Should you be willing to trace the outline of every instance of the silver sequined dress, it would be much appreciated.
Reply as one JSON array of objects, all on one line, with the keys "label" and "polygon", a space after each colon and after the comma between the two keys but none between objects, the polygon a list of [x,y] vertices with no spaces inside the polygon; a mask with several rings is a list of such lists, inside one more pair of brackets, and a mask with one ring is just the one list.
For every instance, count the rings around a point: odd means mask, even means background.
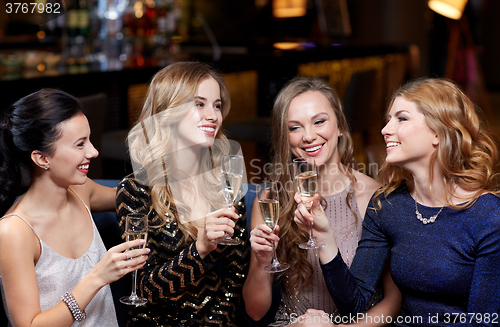
[{"label": "silver sequined dress", "polygon": [[[106,254],[106,249],[96,227],[91,217],[93,228],[93,239],[89,248],[80,258],[74,259],[65,257],[57,253],[41,240],[37,233],[29,223],[20,216],[14,214],[10,214],[1,218],[15,215],[25,221],[34,232],[41,244],[41,254],[35,268],[39,290],[40,304],[42,312],[47,310],[53,307],[61,301],[64,293],[72,290],[76,285],[101,259]],[[72,326],[78,327],[83,326],[93,327],[97,326],[110,327],[118,327],[115,309],[110,287],[107,285],[101,288],[85,309],[87,317],[83,322],[75,322]],[[14,326],[8,311],[2,281],[0,276],[0,282],[4,306],[9,322],[8,327]],[[90,216],[90,211],[84,203],[84,204]]]}]

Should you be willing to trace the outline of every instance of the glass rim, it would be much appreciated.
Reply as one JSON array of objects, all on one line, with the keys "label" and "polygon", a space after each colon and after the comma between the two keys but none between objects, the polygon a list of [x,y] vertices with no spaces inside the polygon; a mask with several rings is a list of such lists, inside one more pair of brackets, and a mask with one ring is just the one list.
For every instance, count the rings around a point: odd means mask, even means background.
[{"label": "glass rim", "polygon": [[301,158],[296,158],[292,160],[292,162],[294,169],[299,169],[299,167],[307,167],[309,166],[315,170],[319,169],[318,168],[318,166],[316,164],[315,158],[309,158],[299,157]]}]

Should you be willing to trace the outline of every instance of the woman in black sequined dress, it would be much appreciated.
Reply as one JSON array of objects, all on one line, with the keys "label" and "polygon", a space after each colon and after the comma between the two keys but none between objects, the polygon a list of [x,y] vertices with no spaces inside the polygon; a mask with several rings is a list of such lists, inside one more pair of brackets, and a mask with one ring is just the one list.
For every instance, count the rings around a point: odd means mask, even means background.
[{"label": "woman in black sequined dress", "polygon": [[[221,131],[222,118],[228,113],[230,105],[229,93],[221,75],[206,64],[191,62],[180,62],[169,65],[157,73],[150,84],[146,100],[139,121],[129,134],[128,139],[134,173],[126,177],[119,185],[117,193],[117,208],[120,225],[123,229],[126,214],[133,212],[146,212],[149,217],[148,246],[151,252],[144,268],[139,271],[138,293],[149,300],[147,305],[133,308],[129,326],[242,326],[238,311],[243,283],[248,269],[249,243],[246,228],[246,212],[243,202],[237,200],[234,207],[226,210],[221,192],[220,171],[221,155],[229,153],[229,143]],[[239,246],[218,245],[214,242],[224,236],[225,231],[242,242]]]}]

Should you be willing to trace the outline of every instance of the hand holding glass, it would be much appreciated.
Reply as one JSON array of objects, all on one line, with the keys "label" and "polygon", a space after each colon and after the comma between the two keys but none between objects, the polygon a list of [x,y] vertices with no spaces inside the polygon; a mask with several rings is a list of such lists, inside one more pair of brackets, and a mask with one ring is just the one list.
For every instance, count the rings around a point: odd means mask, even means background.
[{"label": "hand holding glass", "polygon": [[[257,193],[259,206],[266,225],[273,230],[278,223],[279,213],[279,201],[278,184],[274,182],[257,185]],[[276,251],[274,242],[272,242],[272,262],[264,267],[264,271],[271,273],[281,272],[289,268],[289,263],[280,263],[276,256]]]},{"label": "hand holding glass", "polygon": [[[306,158],[298,158],[293,160],[295,178],[297,185],[298,192],[302,200],[308,211],[310,212],[314,196],[317,192],[317,168],[315,164],[315,160],[312,158],[304,159]],[[312,224],[310,224],[309,240],[307,242],[299,244],[299,247],[303,249],[315,249],[323,247],[326,244],[318,244],[313,236]]]},{"label": "hand holding glass", "polygon": [[[241,185],[244,164],[243,157],[238,155],[224,155],[222,158],[222,189],[223,195],[227,205],[227,208],[231,208],[236,197],[240,189]],[[242,243],[236,239],[232,239],[228,233],[226,232],[223,238],[217,241],[218,244],[229,245],[237,245]]]},{"label": "hand holding glass", "polygon": [[[127,241],[132,241],[138,239],[142,239],[146,240],[148,231],[148,216],[145,214],[133,213],[135,214],[129,214],[126,218],[125,232]],[[147,303],[147,299],[140,297],[136,294],[137,274],[137,269],[133,273],[133,278],[132,291],[130,296],[120,298],[120,302],[129,305],[142,305]],[[146,243],[146,242],[140,247],[144,248]]]}]

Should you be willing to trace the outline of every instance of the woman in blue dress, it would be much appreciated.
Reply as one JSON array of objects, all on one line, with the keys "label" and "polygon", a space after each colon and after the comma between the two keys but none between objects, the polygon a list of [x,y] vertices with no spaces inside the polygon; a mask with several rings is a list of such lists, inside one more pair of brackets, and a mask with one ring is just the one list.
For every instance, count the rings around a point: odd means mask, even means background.
[{"label": "woman in blue dress", "polygon": [[500,299],[500,200],[497,196],[498,178],[494,170],[498,148],[483,127],[473,103],[454,83],[444,79],[426,79],[413,81],[401,87],[394,95],[390,104],[386,126],[381,130],[387,146],[386,159],[380,173],[384,186],[375,193],[363,223],[363,232],[350,272],[343,261],[327,219],[316,198],[311,215],[300,203],[294,219],[306,229],[310,221],[314,221],[314,236],[327,245],[319,250],[321,265],[328,289],[345,321],[363,311],[382,273],[385,262],[389,259],[392,278],[402,293],[402,304],[399,316],[391,322],[398,326],[495,325],[499,325]]}]

